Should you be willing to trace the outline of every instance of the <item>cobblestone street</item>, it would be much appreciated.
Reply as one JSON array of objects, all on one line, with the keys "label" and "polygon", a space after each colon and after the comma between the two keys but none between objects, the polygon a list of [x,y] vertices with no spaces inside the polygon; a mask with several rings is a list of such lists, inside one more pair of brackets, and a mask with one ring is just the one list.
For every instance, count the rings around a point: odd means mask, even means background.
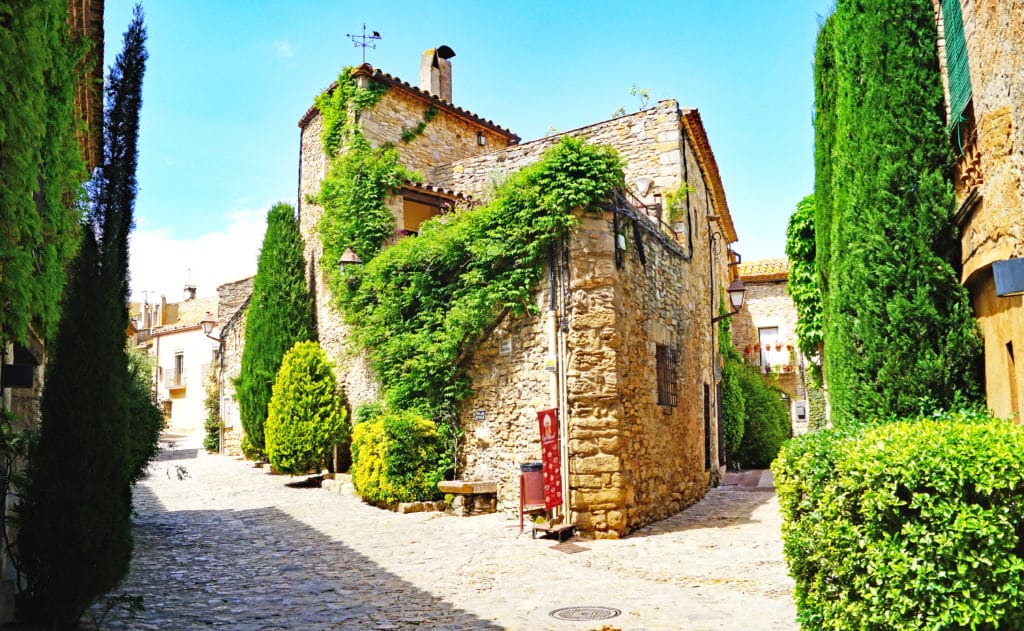
[{"label": "cobblestone street", "polygon": [[[366,505],[349,493],[285,487],[289,479],[226,457],[203,454],[196,438],[167,447],[136,490],[135,556],[122,593],[143,596],[145,609],[128,624],[115,609],[102,628],[161,629],[519,629],[655,629],[706,630],[732,628],[767,630],[796,629],[790,582],[782,562],[777,501],[771,492],[721,486],[691,509],[618,540],[558,542],[519,534],[517,520],[503,514],[459,518],[438,513],[396,514]],[[554,619],[549,613],[558,608],[596,606],[621,610],[615,618],[579,622]]]}]

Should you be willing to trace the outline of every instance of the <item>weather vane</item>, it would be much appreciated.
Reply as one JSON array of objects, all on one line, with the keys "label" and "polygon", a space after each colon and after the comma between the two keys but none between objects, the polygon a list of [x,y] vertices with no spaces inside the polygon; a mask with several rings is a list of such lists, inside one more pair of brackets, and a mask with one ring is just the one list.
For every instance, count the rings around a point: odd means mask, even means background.
[{"label": "weather vane", "polygon": [[362,63],[366,64],[366,48],[368,47],[374,49],[376,48],[376,44],[372,42],[382,39],[378,31],[372,31],[370,35],[367,35],[367,28],[365,23],[362,24],[362,35],[345,34],[353,41],[354,46],[358,47],[362,47]]}]

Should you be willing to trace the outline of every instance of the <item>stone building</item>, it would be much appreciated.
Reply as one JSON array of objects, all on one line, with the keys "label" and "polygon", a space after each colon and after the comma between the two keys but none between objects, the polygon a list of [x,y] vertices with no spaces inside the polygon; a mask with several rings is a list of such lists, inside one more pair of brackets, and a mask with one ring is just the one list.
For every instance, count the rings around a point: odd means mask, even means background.
[{"label": "stone building", "polygon": [[758,367],[762,373],[787,395],[793,432],[798,435],[807,431],[809,411],[806,381],[807,361],[799,351],[796,332],[797,316],[796,308],[787,291],[789,260],[784,258],[774,258],[741,263],[737,270],[746,290],[743,308],[732,320],[732,341],[746,364]]},{"label": "stone building", "polygon": [[143,349],[155,360],[154,387],[158,403],[165,415],[167,431],[183,434],[194,434],[201,431],[205,417],[204,403],[206,382],[217,346],[215,340],[205,334],[201,322],[215,317],[218,310],[217,297],[196,298],[194,286],[185,286],[185,299],[177,303],[168,303],[163,295],[159,304],[143,303],[138,309],[134,322],[137,346]]},{"label": "stone building", "polygon": [[241,424],[239,407],[235,394],[234,382],[241,373],[241,358],[245,335],[246,315],[253,288],[253,276],[244,279],[223,284],[217,288],[218,296],[218,312],[216,322],[217,332],[213,333],[219,340],[217,377],[220,400],[220,411],[222,428],[220,439],[220,451],[226,455],[241,456],[240,442],[244,433]]},{"label": "stone building", "polygon": [[[364,64],[353,73],[353,81],[382,83],[388,89],[379,102],[357,115],[359,129],[372,144],[394,143],[403,165],[422,174],[426,184],[407,184],[389,200],[399,232],[414,234],[421,222],[473,197],[483,199],[493,183],[535,160],[564,134],[615,148],[625,161],[625,178],[634,201],[624,196],[601,215],[581,215],[578,227],[553,256],[533,297],[542,314],[504,320],[477,345],[466,362],[475,393],[463,404],[459,477],[497,482],[499,508],[510,512],[518,507],[520,463],[541,458],[537,411],[558,409],[565,514],[584,536],[614,538],[672,514],[699,500],[717,477],[721,463],[716,395],[719,363],[711,318],[717,312],[721,290],[731,282],[730,248],[736,236],[713,154],[698,112],[667,99],[646,110],[526,143],[503,127],[451,104],[451,49],[442,47],[424,53],[420,88]],[[323,250],[315,229],[323,211],[310,201],[328,169],[321,141],[322,120],[315,106],[300,119],[300,222],[315,297],[320,342],[335,363],[350,406],[375,400],[378,388],[363,358],[347,346],[348,332],[332,306],[323,270],[340,262],[322,260]],[[436,110],[423,132],[409,142],[400,142],[404,131],[419,125],[428,109]],[[663,208],[663,196],[689,184],[673,213]]]},{"label": "stone building", "polygon": [[988,406],[998,415],[1020,414],[1024,392],[1024,368],[1016,362],[1015,353],[1024,350],[1024,304],[1020,295],[1024,290],[1024,141],[1024,0],[934,0],[939,37],[939,55],[947,99],[948,131],[958,157],[955,186],[958,208],[954,218],[961,233],[962,283],[968,288],[973,308],[984,337],[985,385]]}]

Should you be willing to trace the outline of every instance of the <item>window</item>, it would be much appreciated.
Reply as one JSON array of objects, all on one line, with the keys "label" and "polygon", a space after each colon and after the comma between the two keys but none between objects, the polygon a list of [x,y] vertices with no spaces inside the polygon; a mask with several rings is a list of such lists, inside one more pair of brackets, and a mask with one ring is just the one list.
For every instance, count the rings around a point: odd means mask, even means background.
[{"label": "window", "polygon": [[671,406],[677,406],[676,350],[672,347],[656,345],[656,369],[658,400],[658,405]]},{"label": "window", "polygon": [[185,372],[183,352],[175,353],[174,360],[173,383],[176,385],[181,385],[184,381],[184,374]]},{"label": "window", "polygon": [[942,0],[941,3],[945,41],[946,67],[949,86],[950,116],[949,126],[953,127],[958,123],[972,95],[965,36],[964,32],[960,0]]},{"label": "window", "polygon": [[781,349],[779,346],[780,341],[778,327],[764,327],[758,329],[758,334],[760,349],[760,367],[762,373],[769,372],[773,366],[782,364],[781,357]]}]

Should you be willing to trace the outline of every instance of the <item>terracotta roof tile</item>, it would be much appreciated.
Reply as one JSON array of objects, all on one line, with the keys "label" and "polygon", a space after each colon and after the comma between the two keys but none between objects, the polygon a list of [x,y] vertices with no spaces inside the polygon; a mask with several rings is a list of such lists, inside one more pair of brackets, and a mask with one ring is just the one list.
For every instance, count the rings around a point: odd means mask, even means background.
[{"label": "terracotta roof tile", "polygon": [[717,164],[698,110],[694,108],[681,109],[680,118],[693,143],[695,152],[701,165],[704,169],[715,211],[721,219],[721,225],[728,243],[736,242],[738,238],[728,205]]},{"label": "terracotta roof tile", "polygon": [[738,274],[744,281],[773,280],[785,280],[788,278],[789,262],[787,258],[771,258],[741,263],[738,267]]},{"label": "terracotta roof tile", "polygon": [[[368,64],[364,64],[355,69],[352,76],[367,76],[373,79],[398,88],[408,93],[423,99],[434,105],[507,137],[509,144],[516,144],[520,141],[520,137],[508,129],[465,109],[451,103],[404,81],[393,75],[384,72]],[[308,123],[317,112],[315,105],[310,107],[300,120],[298,125],[301,129]],[[324,92],[332,91],[338,86],[335,80]]]},{"label": "terracotta roof tile", "polygon": [[454,200],[463,200],[469,202],[473,201],[472,196],[444,187],[432,184],[415,182],[408,180],[402,185],[406,188],[423,191],[427,193],[434,194]]}]

